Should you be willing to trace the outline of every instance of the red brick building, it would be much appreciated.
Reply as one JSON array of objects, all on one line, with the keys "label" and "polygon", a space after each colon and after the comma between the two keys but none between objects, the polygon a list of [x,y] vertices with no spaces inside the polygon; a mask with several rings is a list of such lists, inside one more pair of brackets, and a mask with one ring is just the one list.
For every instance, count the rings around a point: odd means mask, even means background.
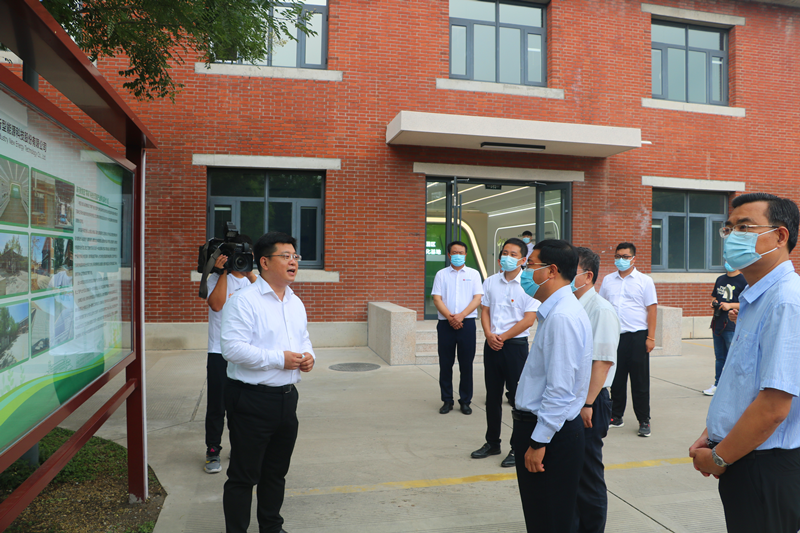
[{"label": "red brick building", "polygon": [[[197,247],[231,219],[254,238],[269,229],[286,229],[299,238],[303,263],[295,289],[304,300],[311,322],[335,323],[317,331],[355,332],[366,321],[368,301],[389,301],[424,314],[432,273],[443,266],[449,204],[452,234],[471,244],[469,263],[491,275],[496,269],[497,242],[530,229],[537,239],[557,236],[602,253],[602,276],[613,269],[613,247],[622,240],[637,244],[637,268],[654,276],[661,305],[682,307],[684,316],[706,316],[714,279],[722,272],[721,241],[716,230],[727,215],[731,198],[744,191],[765,191],[800,200],[797,181],[800,107],[794,104],[800,85],[800,6],[794,1],[551,0],[548,4],[524,0],[308,0],[318,37],[305,37],[278,50],[261,67],[227,62],[209,66],[192,62],[172,69],[185,88],[174,102],[130,103],[161,144],[148,157],[146,220],[148,336],[174,337],[178,347],[207,319],[207,306],[197,296],[199,274],[194,273]],[[101,61],[99,68],[118,88],[123,81],[115,75],[125,61]]]}]

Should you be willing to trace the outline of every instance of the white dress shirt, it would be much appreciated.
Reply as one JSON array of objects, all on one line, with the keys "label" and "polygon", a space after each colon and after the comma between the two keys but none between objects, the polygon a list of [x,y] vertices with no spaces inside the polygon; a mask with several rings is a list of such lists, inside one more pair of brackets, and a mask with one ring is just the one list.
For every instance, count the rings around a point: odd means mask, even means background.
[{"label": "white dress shirt", "polygon": [[[464,266],[457,270],[451,265],[437,272],[435,277],[431,294],[441,296],[444,304],[451,313],[457,314],[463,311],[476,295],[483,295],[483,290],[480,275],[477,270]],[[476,318],[478,313],[476,309],[464,318]],[[450,317],[444,317],[441,313],[437,313],[439,320],[446,320]]]},{"label": "white dress shirt", "polygon": [[533,250],[534,244],[533,242],[529,242],[531,243],[526,243],[527,247],[527,252],[526,259],[529,257]]},{"label": "white dress shirt", "polygon": [[[491,328],[491,333],[498,335],[503,334],[523,319],[526,312],[536,312],[541,303],[528,295],[522,288],[520,281],[522,270],[512,281],[507,281],[502,271],[491,276],[483,282],[483,296],[481,302],[483,306],[490,308]],[[527,337],[530,329],[526,329],[516,337]]]},{"label": "white dress shirt", "polygon": [[617,272],[604,276],[599,294],[613,305],[620,321],[622,333],[636,332],[648,329],[647,318],[647,307],[657,303],[656,289],[652,278],[640,272],[635,267],[631,273],[624,277]]},{"label": "white dress shirt", "polygon": [[579,300],[587,314],[591,325],[593,341],[592,361],[608,361],[612,363],[603,387],[611,387],[616,371],[617,350],[619,342],[620,330],[620,322],[612,305],[595,291],[593,287],[583,294]]},{"label": "white dress shirt", "polygon": [[234,294],[222,310],[221,339],[222,355],[228,361],[227,374],[229,378],[252,384],[261,384],[271,386],[281,386],[300,382],[300,369],[285,370],[284,350],[301,353],[308,352],[314,355],[307,330],[307,317],[304,305],[288,286],[282,301],[260,275],[256,282]]},{"label": "white dress shirt", "polygon": [[583,307],[573,295],[570,286],[565,286],[553,293],[538,309],[539,324],[531,350],[526,360],[518,385],[515,400],[516,409],[537,414],[538,420],[531,438],[539,443],[549,443],[555,433],[559,431],[565,422],[573,420],[578,416],[585,402],[590,380],[593,341],[590,321]]},{"label": "white dress shirt", "polygon": [[[222,311],[214,311],[209,306],[208,313],[208,353],[221,353],[220,336],[220,328],[222,316]],[[227,288],[226,303],[233,295],[237,291],[251,285],[250,281],[247,277],[239,278],[227,273]],[[208,291],[209,297],[214,290],[219,280],[220,275],[216,273],[212,273],[207,280]]]}]

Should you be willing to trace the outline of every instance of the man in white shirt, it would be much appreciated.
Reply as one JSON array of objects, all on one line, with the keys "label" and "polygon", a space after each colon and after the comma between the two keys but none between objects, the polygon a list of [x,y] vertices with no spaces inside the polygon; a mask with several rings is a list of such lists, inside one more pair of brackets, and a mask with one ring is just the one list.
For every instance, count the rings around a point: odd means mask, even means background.
[{"label": "man in white shirt", "polygon": [[[211,474],[221,472],[220,453],[225,414],[224,397],[224,388],[227,377],[227,363],[221,354],[220,339],[220,329],[222,310],[227,301],[237,291],[256,281],[256,274],[252,271],[248,273],[229,271],[224,268],[229,256],[221,255],[216,259],[215,266],[221,273],[213,272],[207,280],[209,294],[206,300],[209,308],[208,315],[207,395],[207,407],[205,419],[206,461],[204,471]],[[239,235],[234,241],[252,245],[251,239],[245,235]]]},{"label": "man in white shirt", "polygon": [[280,512],[284,497],[285,480],[298,431],[297,409],[298,395],[295,384],[300,381],[300,371],[307,372],[313,368],[315,360],[307,329],[307,317],[304,305],[290,287],[296,276],[301,258],[295,251],[296,239],[282,232],[270,232],[260,238],[253,250],[260,274],[255,283],[237,292],[223,309],[221,332],[222,353],[228,362],[225,398],[231,445],[231,459],[224,488],[223,503],[227,533],[246,533],[250,520],[253,486],[257,485],[257,515],[260,532],[282,532],[283,519]]},{"label": "man in white shirt", "polygon": [[437,335],[440,373],[439,378],[442,406],[438,412],[445,414],[452,410],[454,403],[452,373],[457,351],[460,371],[459,400],[461,412],[467,415],[473,413],[470,405],[473,394],[473,364],[476,348],[476,329],[475,320],[483,292],[480,275],[476,270],[465,266],[467,245],[460,241],[453,241],[448,246],[447,251],[451,265],[439,271],[435,277],[432,290],[433,302],[438,312]]},{"label": "man in white shirt", "polygon": [[592,361],[592,333],[589,319],[583,307],[572,295],[570,284],[577,271],[578,255],[574,247],[562,240],[544,240],[537,243],[528,259],[523,285],[527,293],[542,301],[537,313],[539,322],[534,342],[526,361],[516,391],[512,443],[518,458],[516,465],[518,485],[528,532],[568,532],[574,529],[577,493],[584,460],[584,425],[580,414],[588,393]]},{"label": "man in white shirt", "polygon": [[581,414],[584,423],[585,441],[584,465],[578,488],[576,521],[578,533],[604,533],[607,515],[607,489],[604,479],[604,469],[602,453],[603,439],[607,434],[611,415],[611,402],[608,390],[613,382],[620,334],[620,323],[613,306],[595,291],[594,282],[597,278],[600,265],[600,256],[588,248],[581,247],[577,249],[579,257],[578,271],[572,283],[574,294],[582,305],[588,316],[592,329],[592,364],[589,388]]},{"label": "man in white shirt", "polygon": [[[486,339],[484,346],[484,367],[485,373],[487,430],[485,435],[486,443],[471,454],[472,458],[480,459],[500,454],[503,392],[506,386],[513,398],[528,351],[528,333],[536,318],[535,314],[540,303],[526,294],[520,283],[527,247],[520,239],[512,238],[504,243],[499,261],[501,272],[487,278],[483,285],[484,294],[481,301],[482,308],[481,321]],[[504,467],[512,467],[516,464],[513,446],[508,455],[500,464]]]},{"label": "man in white shirt", "polygon": [[623,426],[623,415],[626,407],[628,374],[630,374],[632,403],[639,425],[638,435],[642,437],[651,437],[650,414],[650,390],[649,353],[655,348],[655,335],[657,311],[657,295],[652,278],[640,272],[635,268],[636,246],[626,241],[618,245],[615,252],[615,265],[618,271],[603,278],[600,295],[614,306],[621,324],[621,333],[619,342],[616,373],[611,387],[612,409],[611,427],[619,428]]},{"label": "man in white shirt", "polygon": [[524,243],[525,243],[527,247],[526,260],[530,255],[532,251],[534,246],[533,239],[533,235],[531,231],[527,230],[522,233],[522,239]]}]

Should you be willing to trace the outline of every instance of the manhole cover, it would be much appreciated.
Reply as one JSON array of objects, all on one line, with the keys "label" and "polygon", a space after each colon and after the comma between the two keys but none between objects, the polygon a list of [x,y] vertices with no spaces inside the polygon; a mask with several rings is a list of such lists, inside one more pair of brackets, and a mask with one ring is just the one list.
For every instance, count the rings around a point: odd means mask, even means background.
[{"label": "manhole cover", "polygon": [[380,365],[376,364],[366,363],[342,363],[332,365],[328,368],[335,371],[352,372],[364,372],[379,369]]}]

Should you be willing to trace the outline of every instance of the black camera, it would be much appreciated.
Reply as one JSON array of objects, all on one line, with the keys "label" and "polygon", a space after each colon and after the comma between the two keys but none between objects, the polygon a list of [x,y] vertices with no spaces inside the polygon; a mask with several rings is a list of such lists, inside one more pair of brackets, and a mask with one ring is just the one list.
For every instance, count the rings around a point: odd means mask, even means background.
[{"label": "black camera", "polygon": [[715,300],[712,303],[712,308],[713,306],[714,310],[713,316],[715,319],[720,317],[723,313],[720,306],[720,302]]},{"label": "black camera", "polygon": [[212,271],[221,274],[223,270],[215,267],[216,260],[221,255],[226,255],[228,258],[223,268],[228,271],[249,272],[253,270],[254,263],[253,254],[249,243],[243,242],[235,224],[227,221],[227,231],[224,239],[213,238],[199,248],[197,272],[202,274],[199,296],[203,298],[207,298],[207,277]]}]

